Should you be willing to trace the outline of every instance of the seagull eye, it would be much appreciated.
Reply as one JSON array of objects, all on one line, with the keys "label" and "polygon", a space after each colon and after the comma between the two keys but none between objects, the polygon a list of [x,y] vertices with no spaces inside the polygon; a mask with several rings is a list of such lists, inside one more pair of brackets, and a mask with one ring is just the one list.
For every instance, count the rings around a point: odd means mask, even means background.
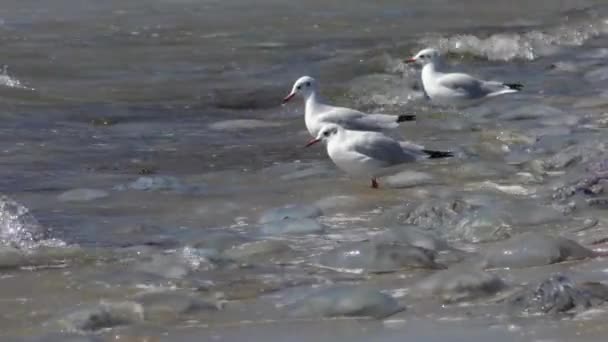
[{"label": "seagull eye", "polygon": [[299,91],[301,89],[301,85],[299,85],[296,87]]},{"label": "seagull eye", "polygon": [[329,136],[329,133],[331,132],[327,131],[325,133],[324,131],[324,136]]},{"label": "seagull eye", "polygon": [[306,82],[306,86],[309,87],[310,87],[311,83],[310,82]]}]

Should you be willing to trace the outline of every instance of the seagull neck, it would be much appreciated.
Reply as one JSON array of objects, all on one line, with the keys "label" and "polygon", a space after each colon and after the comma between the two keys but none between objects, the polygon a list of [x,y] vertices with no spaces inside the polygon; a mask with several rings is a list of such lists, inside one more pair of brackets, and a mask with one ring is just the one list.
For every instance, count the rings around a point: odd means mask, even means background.
[{"label": "seagull neck", "polygon": [[319,97],[315,91],[311,91],[305,99],[305,109],[306,113],[312,113],[314,110],[314,108],[321,104]]},{"label": "seagull neck", "polygon": [[423,66],[422,73],[423,82],[426,78],[426,80],[430,81],[434,79],[441,74],[443,74],[439,71],[440,67],[440,63],[435,61],[427,64]]}]

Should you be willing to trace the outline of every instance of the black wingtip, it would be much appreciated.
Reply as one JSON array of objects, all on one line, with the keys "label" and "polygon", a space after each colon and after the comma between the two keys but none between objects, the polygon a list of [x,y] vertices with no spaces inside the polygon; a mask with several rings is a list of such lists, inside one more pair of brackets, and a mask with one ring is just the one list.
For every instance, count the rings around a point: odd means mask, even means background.
[{"label": "black wingtip", "polygon": [[511,89],[515,90],[520,91],[522,90],[524,86],[522,84],[516,83],[504,83],[505,86]]},{"label": "black wingtip", "polygon": [[399,115],[396,122],[414,121],[416,120],[416,115],[411,115],[407,114],[405,115]]},{"label": "black wingtip", "polygon": [[422,151],[428,155],[430,159],[435,159],[452,157],[455,155],[451,152],[440,151],[430,150],[424,150]]}]

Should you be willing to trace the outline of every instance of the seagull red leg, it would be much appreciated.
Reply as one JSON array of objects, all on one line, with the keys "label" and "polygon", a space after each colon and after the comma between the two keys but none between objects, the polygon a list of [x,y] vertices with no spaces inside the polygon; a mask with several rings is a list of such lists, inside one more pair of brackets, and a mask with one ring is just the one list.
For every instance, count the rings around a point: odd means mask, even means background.
[{"label": "seagull red leg", "polygon": [[375,189],[379,188],[379,186],[376,179],[374,178],[372,178],[371,181],[371,187]]}]

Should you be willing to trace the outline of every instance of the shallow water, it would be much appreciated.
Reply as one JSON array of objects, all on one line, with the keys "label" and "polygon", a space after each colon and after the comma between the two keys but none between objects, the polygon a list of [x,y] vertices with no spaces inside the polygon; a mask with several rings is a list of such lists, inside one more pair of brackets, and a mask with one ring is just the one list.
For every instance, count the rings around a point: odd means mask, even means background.
[{"label": "shallow water", "polygon": [[[199,341],[290,340],[398,341],[406,337],[420,341],[543,340],[605,341],[605,305],[556,316],[515,313],[503,303],[514,289],[536,284],[557,271],[579,281],[608,281],[602,258],[547,257],[553,264],[487,270],[506,284],[500,293],[475,292],[464,300],[444,303],[439,298],[461,298],[446,288],[440,296],[418,297],[415,285],[439,270],[420,266],[386,273],[371,269],[347,270],[324,266],[320,257],[347,243],[376,238],[392,228],[409,225],[448,242],[449,248],[436,251],[435,262],[448,270],[461,263],[481,260],[484,251],[509,238],[531,231],[560,235],[598,251],[606,247],[605,143],[608,73],[608,7],[601,1],[324,1],[203,1],[181,0],[124,1],[60,0],[44,6],[37,1],[5,0],[0,11],[2,61],[9,69],[1,76],[0,177],[0,225],[0,336],[6,341],[125,340]],[[418,121],[401,125],[398,134],[430,148],[454,150],[458,158],[412,166],[409,172],[390,178],[378,192],[368,188],[367,180],[350,179],[331,164],[322,148],[302,149],[307,138],[301,102],[279,105],[295,79],[305,74],[316,77],[326,98],[333,103],[375,112],[417,113]],[[453,67],[485,77],[526,84],[524,92],[463,110],[436,107],[424,100],[416,70],[401,61],[429,44],[444,51]],[[382,319],[293,318],[287,310],[317,289],[335,285],[355,285],[388,293],[407,309]],[[146,292],[162,292],[160,298],[145,299]],[[290,204],[298,207],[266,212]]]}]

